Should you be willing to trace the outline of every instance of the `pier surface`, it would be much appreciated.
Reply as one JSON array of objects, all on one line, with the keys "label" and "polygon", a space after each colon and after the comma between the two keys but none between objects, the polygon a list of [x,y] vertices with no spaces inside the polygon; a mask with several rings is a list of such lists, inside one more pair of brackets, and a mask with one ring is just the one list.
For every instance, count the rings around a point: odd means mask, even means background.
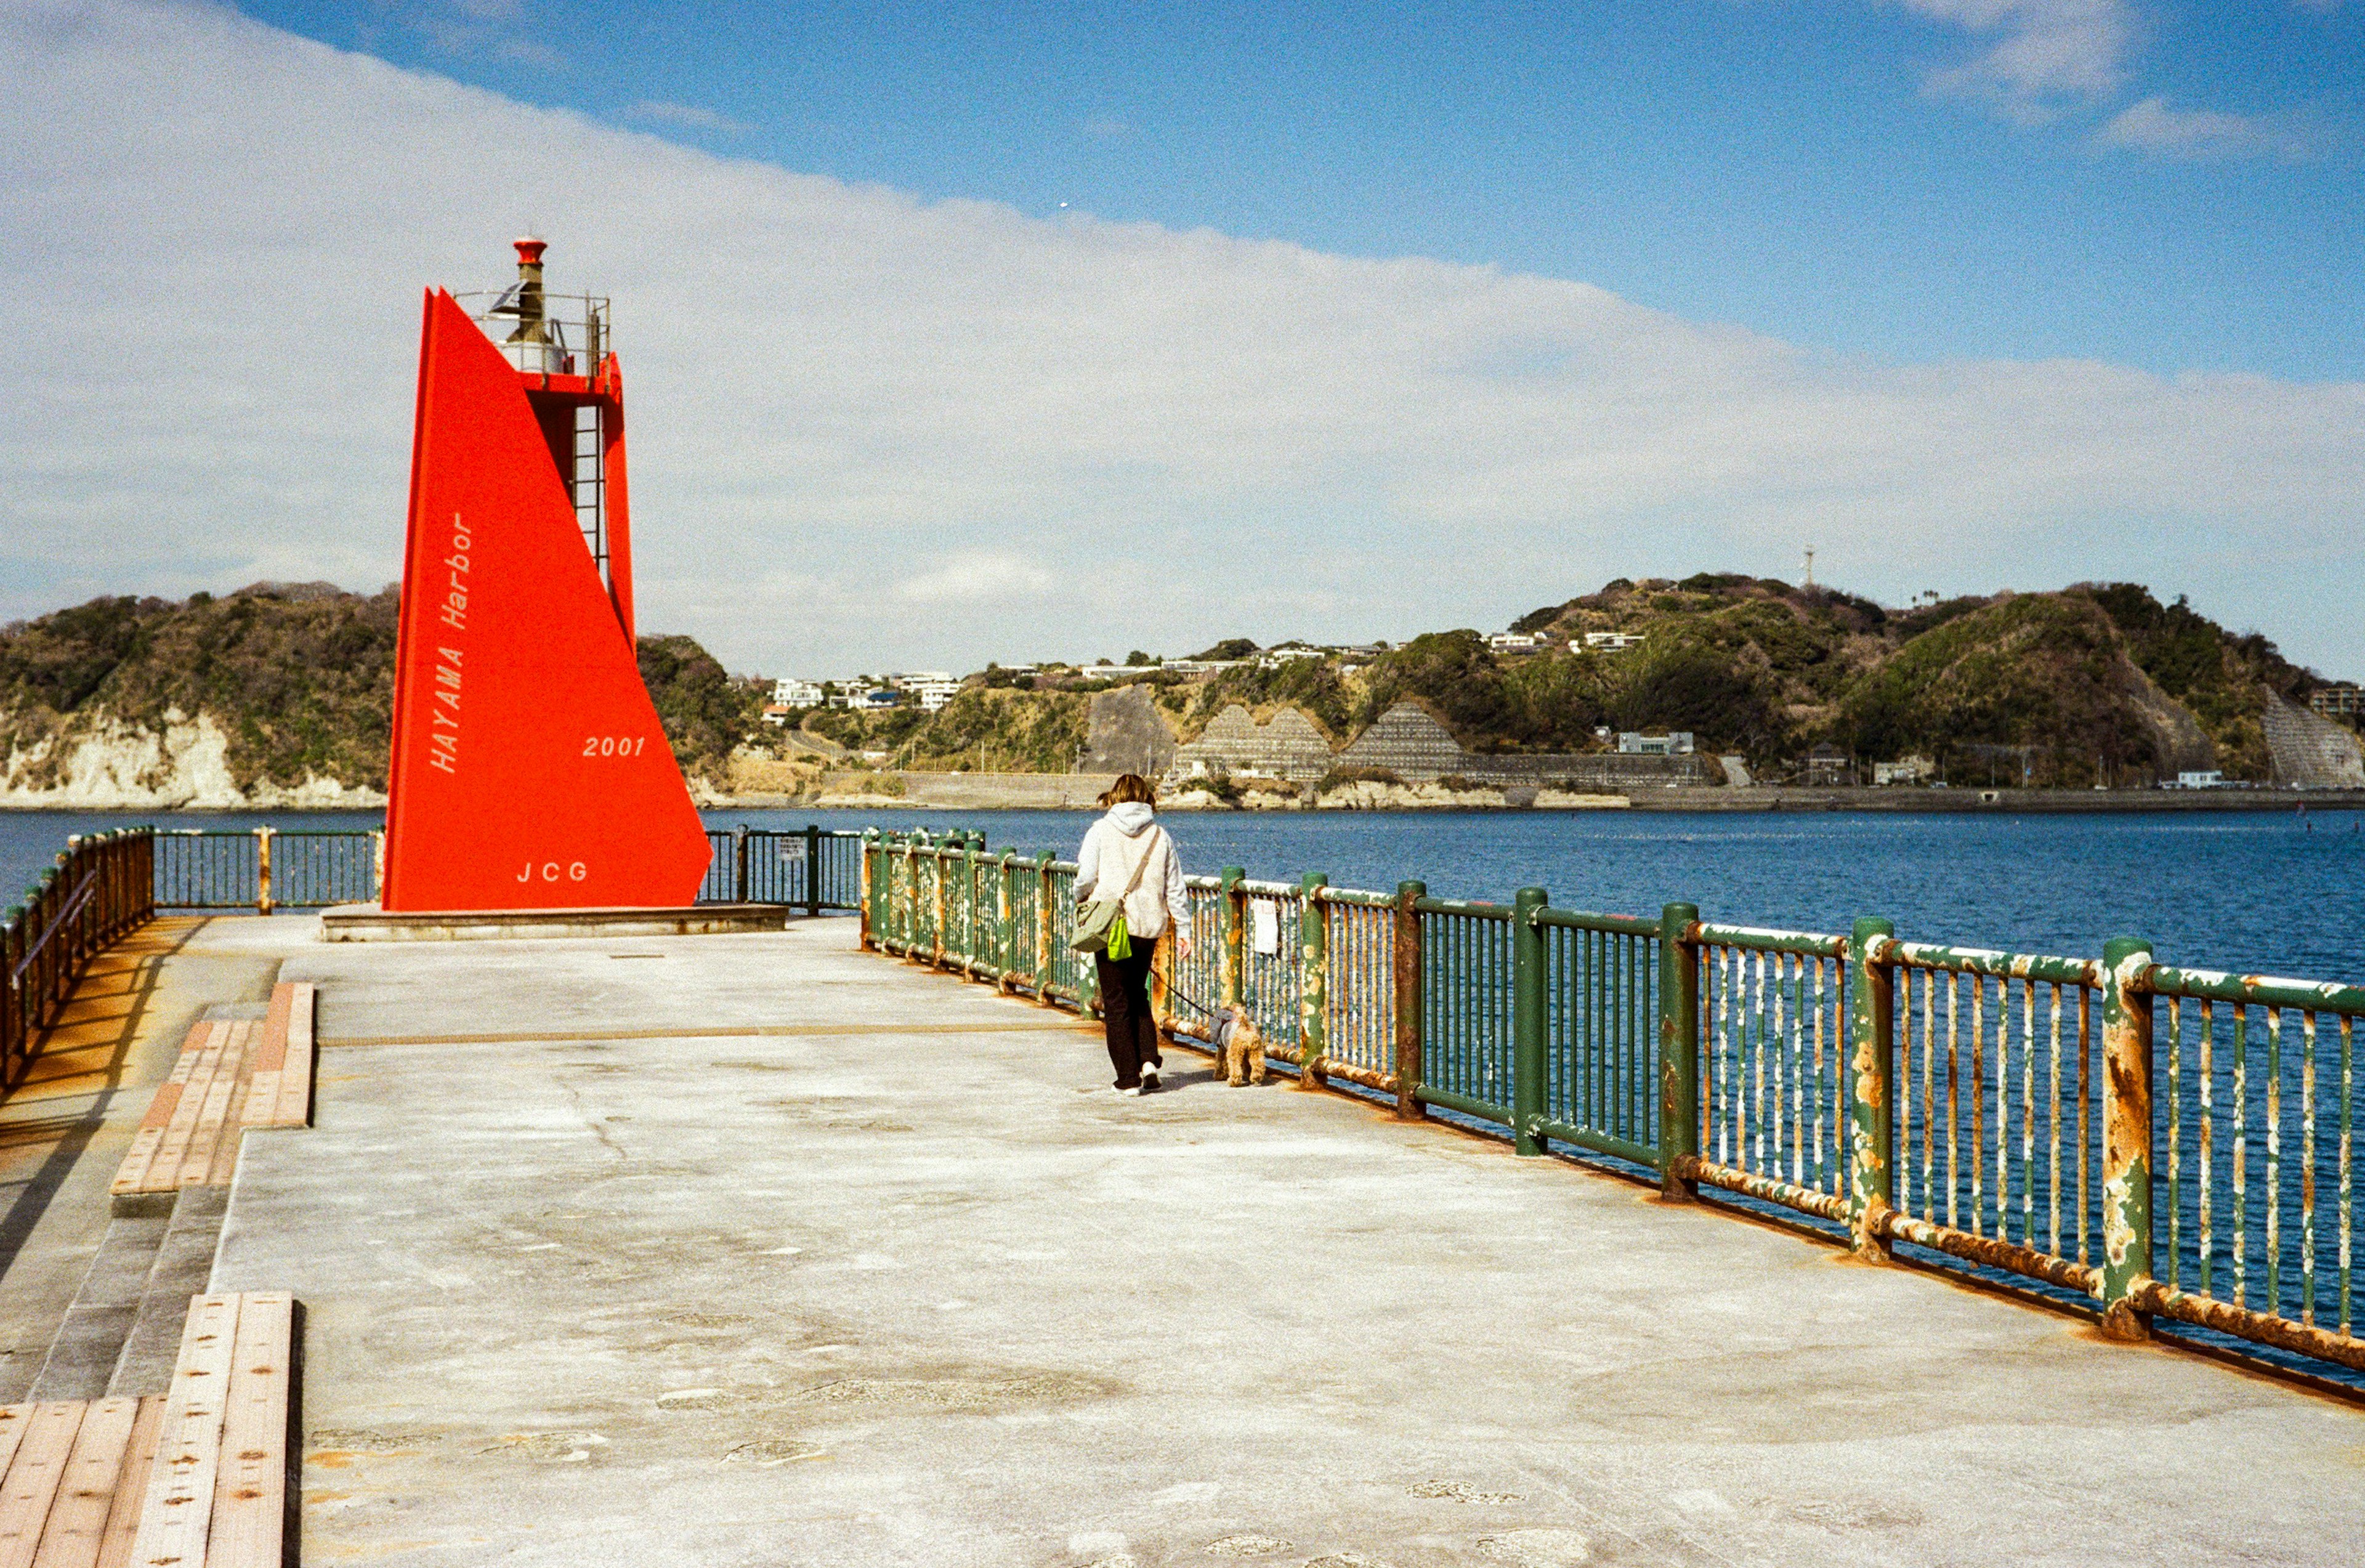
[{"label": "pier surface", "polygon": [[1095,1033],[1058,1014],[857,950],[852,921],[810,921],[779,935],[306,947],[279,975],[320,985],[317,1126],[249,1136],[215,1269],[216,1290],[288,1289],[305,1305],[303,1562],[421,1564],[1310,1564],[2325,1562],[2365,1556],[2365,1413],[2184,1354],[2107,1345],[2075,1321],[1902,1268],[1849,1264],[1829,1247],[1468,1135],[1404,1124],[1345,1097],[1213,1084],[1201,1059],[1171,1052],[1169,1092],[1139,1101],[1115,1096]]}]

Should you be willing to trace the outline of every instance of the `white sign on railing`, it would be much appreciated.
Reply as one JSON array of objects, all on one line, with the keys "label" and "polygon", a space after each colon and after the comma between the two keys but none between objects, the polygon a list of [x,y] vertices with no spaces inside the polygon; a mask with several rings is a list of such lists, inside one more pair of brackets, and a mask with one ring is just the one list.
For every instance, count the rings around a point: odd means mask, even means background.
[{"label": "white sign on railing", "polygon": [[1253,899],[1250,904],[1253,951],[1262,956],[1278,956],[1280,949],[1280,911],[1277,902],[1270,899]]}]

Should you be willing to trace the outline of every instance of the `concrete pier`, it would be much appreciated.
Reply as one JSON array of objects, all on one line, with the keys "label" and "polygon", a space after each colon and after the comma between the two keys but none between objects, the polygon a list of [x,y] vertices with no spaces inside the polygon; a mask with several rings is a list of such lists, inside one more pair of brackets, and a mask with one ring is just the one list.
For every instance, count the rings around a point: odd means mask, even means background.
[{"label": "concrete pier", "polygon": [[316,1126],[249,1135],[213,1271],[215,1290],[290,1289],[305,1305],[303,1561],[422,1564],[1320,1564],[2330,1562],[2365,1558],[2365,1416],[2347,1406],[2165,1349],[2110,1346],[2073,1320],[1699,1207],[1669,1206],[1633,1184],[1320,1093],[1224,1087],[1176,1052],[1164,1094],[1116,1097],[1094,1032],[1037,1006],[859,951],[842,919],[768,935],[303,947],[279,975],[320,985]]}]

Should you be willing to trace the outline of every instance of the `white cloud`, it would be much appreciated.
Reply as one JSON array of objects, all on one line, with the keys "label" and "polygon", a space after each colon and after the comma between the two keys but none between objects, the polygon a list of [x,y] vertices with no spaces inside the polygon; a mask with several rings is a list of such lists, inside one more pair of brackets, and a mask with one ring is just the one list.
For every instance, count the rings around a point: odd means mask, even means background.
[{"label": "white cloud", "polygon": [[1818,542],[1818,577],[1889,597],[2136,577],[2357,674],[2365,635],[2350,611],[2365,579],[2365,387],[2056,362],[1893,366],[1831,359],[1746,330],[1685,322],[1580,284],[1425,260],[1361,261],[1281,244],[916,198],[727,159],[339,52],[217,9],[50,3],[0,17],[0,620],[113,590],[183,592],[271,577],[382,585],[398,570],[420,286],[500,282],[510,234],[542,218],[556,288],[611,291],[631,391],[635,549],[645,625],[696,633],[736,668],[825,673],[1200,647],[1223,635],[1399,636],[1440,625],[1491,625],[1613,577],[1725,569],[1795,574],[1800,542]]},{"label": "white cloud", "polygon": [[2257,119],[2220,111],[2176,109],[2157,95],[2128,106],[2098,129],[2096,139],[2102,145],[2188,158],[2239,157],[2278,152],[2295,154],[2304,150],[2294,138]]},{"label": "white cloud", "polygon": [[1039,599],[1059,585],[1059,578],[1044,566],[1007,554],[968,554],[895,584],[892,597],[907,603],[924,605],[1008,603],[1014,605]]},{"label": "white cloud", "polygon": [[641,100],[630,106],[625,112],[628,118],[651,123],[697,130],[738,134],[750,129],[744,123],[701,106],[678,104],[660,100]]},{"label": "white cloud", "polygon": [[1908,10],[1996,39],[1970,61],[1930,72],[1924,82],[1935,94],[1985,99],[2016,118],[2049,118],[2065,105],[2098,101],[2116,91],[2124,77],[2124,62],[2137,37],[2136,16],[2129,0],[1900,0]]}]

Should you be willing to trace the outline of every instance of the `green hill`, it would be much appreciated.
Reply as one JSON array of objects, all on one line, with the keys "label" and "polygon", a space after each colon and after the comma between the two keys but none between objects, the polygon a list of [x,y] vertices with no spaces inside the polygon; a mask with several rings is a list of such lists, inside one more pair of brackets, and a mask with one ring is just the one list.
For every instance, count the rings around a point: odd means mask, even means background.
[{"label": "green hill", "polygon": [[[1145,684],[1182,740],[1235,702],[1261,716],[1294,705],[1341,744],[1398,700],[1423,704],[1474,751],[1506,753],[1597,749],[1614,730],[1691,730],[1703,749],[1744,755],[1761,777],[1797,777],[1810,748],[1830,746],[1862,761],[1926,755],[1964,782],[1993,777],[2041,784],[2134,783],[2193,767],[2263,779],[2270,770],[2262,722],[2268,690],[2300,703],[2320,681],[2256,633],[2235,634],[2189,606],[2127,583],[1949,600],[1898,610],[1844,593],[1730,574],[1624,581],[1524,615],[1513,628],[1545,639],[1538,652],[1500,651],[1474,630],[1437,631],[1394,647],[1236,664],[1210,677],[1148,666],[1120,678]],[[198,778],[181,796],[319,804],[384,789],[397,606],[395,589],[363,597],[323,584],[260,584],[219,599],[100,599],[0,631],[0,793],[26,799],[84,784],[97,767],[129,804],[139,779]],[[690,637],[643,637],[642,673],[684,771],[711,790],[808,790],[847,751],[895,768],[1064,772],[1085,746],[1094,682],[1057,666],[1034,675],[988,670],[932,715],[911,707],[799,715],[800,738],[761,723],[761,688],[729,674]],[[1202,656],[1238,657],[1256,650],[1232,638]],[[1586,644],[1587,636],[1639,639],[1621,648]]]},{"label": "green hill", "polygon": [[2260,721],[2267,689],[2302,703],[2321,678],[2287,662],[2262,635],[2232,633],[2180,600],[2165,606],[2139,584],[2080,585],[2055,592],[1961,598],[1899,611],[1845,594],[1737,576],[1703,575],[1677,582],[1613,582],[1598,592],[1534,611],[1514,626],[1565,641],[1589,632],[1642,633],[1643,644],[1622,653],[1547,654],[1512,662],[1537,667],[1526,684],[1562,680],[1589,693],[1619,728],[1693,728],[1708,743],[1777,767],[1823,743],[1869,760],[1922,753],[1970,777],[2004,751],[2027,766],[2031,782],[2073,785],[2214,765],[2234,777],[2264,778],[2269,762]]},{"label": "green hill", "polygon": [[[115,751],[152,776],[175,767],[172,738],[208,723],[222,736],[219,765],[237,791],[256,799],[289,795],[325,779],[353,790],[382,792],[386,785],[398,596],[393,588],[364,597],[324,584],[263,583],[218,599],[202,593],[179,602],[152,598],[105,598],[0,630],[0,756],[9,766],[0,783],[8,792],[40,792],[59,788],[94,745]],[[676,636],[640,639],[640,666],[676,754],[691,775],[720,781],[734,745],[757,725],[761,703],[690,638]],[[210,751],[200,742],[176,766],[212,767]]]}]

